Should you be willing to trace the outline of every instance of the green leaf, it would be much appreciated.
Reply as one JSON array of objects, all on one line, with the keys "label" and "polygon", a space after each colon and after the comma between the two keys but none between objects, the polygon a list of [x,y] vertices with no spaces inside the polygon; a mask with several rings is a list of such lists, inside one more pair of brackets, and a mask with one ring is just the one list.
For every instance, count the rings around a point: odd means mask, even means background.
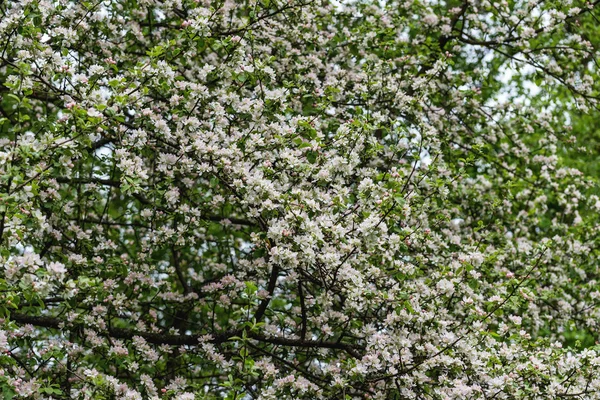
[{"label": "green leaf", "polygon": [[246,288],[246,292],[249,294],[253,294],[257,292],[258,288],[253,282],[247,281],[245,283]]}]

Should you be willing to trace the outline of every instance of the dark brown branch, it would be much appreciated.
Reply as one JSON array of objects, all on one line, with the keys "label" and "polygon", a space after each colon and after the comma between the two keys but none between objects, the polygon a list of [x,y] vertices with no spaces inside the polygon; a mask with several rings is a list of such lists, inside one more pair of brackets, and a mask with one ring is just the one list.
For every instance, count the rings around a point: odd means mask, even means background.
[{"label": "dark brown branch", "polygon": [[190,294],[191,290],[184,275],[182,271],[178,252],[174,244],[171,248],[172,258],[172,263],[183,290],[184,295]]},{"label": "dark brown branch", "polygon": [[[327,341],[307,340],[270,336],[266,336],[262,334],[251,331],[247,333],[247,337],[263,343],[289,347],[314,348],[324,348],[344,351],[356,358],[361,358],[362,356],[359,352],[360,346],[348,343],[342,343],[335,341]],[[136,336],[142,337],[149,343],[160,345],[168,345],[179,346],[183,345],[196,346],[200,343],[200,335],[178,335],[148,332],[143,332],[125,328],[119,328],[111,327],[105,333],[106,336],[119,339],[129,340]],[[64,332],[74,331],[80,328],[77,326],[64,326],[64,321],[56,317],[50,316],[34,316],[17,313],[12,313],[9,317],[11,321],[21,325],[31,324],[37,327],[61,330]],[[242,330],[232,330],[213,335],[209,342],[215,344],[220,344],[231,340],[231,338],[240,336],[243,332]]]},{"label": "dark brown branch", "polygon": [[[96,184],[118,188],[120,189],[121,185],[120,181],[108,179],[96,178],[77,178],[55,177],[56,181],[60,183],[73,184]],[[201,218],[214,222],[219,222],[227,220],[236,225],[253,226],[257,226],[257,223],[242,218],[228,217],[223,217],[215,215],[205,215]],[[153,203],[143,195],[136,193],[132,193],[132,196],[143,204],[152,206],[162,211],[167,211],[167,210]]]},{"label": "dark brown branch", "polygon": [[279,266],[275,265],[272,269],[267,288],[268,294],[266,298],[262,300],[255,314],[254,313],[254,318],[257,322],[261,321],[267,309],[273,295],[276,285],[280,270]]},{"label": "dark brown branch", "polygon": [[301,334],[300,336],[302,340],[304,340],[306,336],[307,324],[308,323],[307,316],[306,308],[305,299],[304,293],[302,285],[302,281],[299,281],[298,286],[298,292],[300,301],[301,313]]}]

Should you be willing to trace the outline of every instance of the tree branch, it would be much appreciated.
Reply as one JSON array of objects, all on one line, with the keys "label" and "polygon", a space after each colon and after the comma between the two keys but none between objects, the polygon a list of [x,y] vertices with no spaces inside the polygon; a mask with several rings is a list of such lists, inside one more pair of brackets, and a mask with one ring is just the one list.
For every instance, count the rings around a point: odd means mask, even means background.
[{"label": "tree branch", "polygon": [[[363,357],[359,352],[363,347],[353,344],[330,341],[307,340],[272,336],[268,336],[258,333],[249,331],[246,336],[259,342],[276,345],[290,347],[313,348],[324,348],[343,351],[358,359]],[[200,344],[202,335],[177,335],[162,333],[147,332],[137,331],[132,329],[111,327],[104,332],[105,336],[118,339],[129,340],[136,336],[142,337],[149,343],[160,345],[168,345],[179,346],[183,345],[196,346]],[[34,316],[17,313],[12,313],[9,317],[11,321],[21,325],[30,324],[37,327],[53,329],[58,329],[62,331],[73,331],[79,329],[79,326],[63,326],[65,322],[54,316]],[[213,335],[207,342],[215,344],[220,344],[228,341],[242,334],[244,330],[230,330]]]}]

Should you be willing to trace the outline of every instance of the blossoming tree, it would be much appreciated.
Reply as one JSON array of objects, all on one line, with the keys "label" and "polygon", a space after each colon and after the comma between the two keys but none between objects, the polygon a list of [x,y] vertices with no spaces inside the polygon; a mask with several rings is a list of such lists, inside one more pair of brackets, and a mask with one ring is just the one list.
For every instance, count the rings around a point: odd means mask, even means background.
[{"label": "blossoming tree", "polygon": [[323,0],[21,0],[0,2],[0,393],[7,399],[503,399],[600,398],[600,348],[595,347],[600,322],[598,189],[590,168],[575,169],[573,159],[592,160],[578,149],[577,138],[594,144],[594,127],[581,121],[597,121],[598,91],[599,1],[561,0],[331,1]]}]

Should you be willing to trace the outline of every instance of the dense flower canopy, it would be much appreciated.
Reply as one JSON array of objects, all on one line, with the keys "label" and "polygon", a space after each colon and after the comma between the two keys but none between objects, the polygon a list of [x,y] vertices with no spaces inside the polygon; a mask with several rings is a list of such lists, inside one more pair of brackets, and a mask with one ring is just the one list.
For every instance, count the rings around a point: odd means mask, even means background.
[{"label": "dense flower canopy", "polygon": [[[600,347],[595,347],[600,326],[599,193],[593,166],[599,89],[600,3],[575,0],[369,0],[336,2],[324,0],[21,0],[0,2],[0,390],[5,399],[503,399],[600,398]],[[591,154],[577,142],[589,143]]]}]

